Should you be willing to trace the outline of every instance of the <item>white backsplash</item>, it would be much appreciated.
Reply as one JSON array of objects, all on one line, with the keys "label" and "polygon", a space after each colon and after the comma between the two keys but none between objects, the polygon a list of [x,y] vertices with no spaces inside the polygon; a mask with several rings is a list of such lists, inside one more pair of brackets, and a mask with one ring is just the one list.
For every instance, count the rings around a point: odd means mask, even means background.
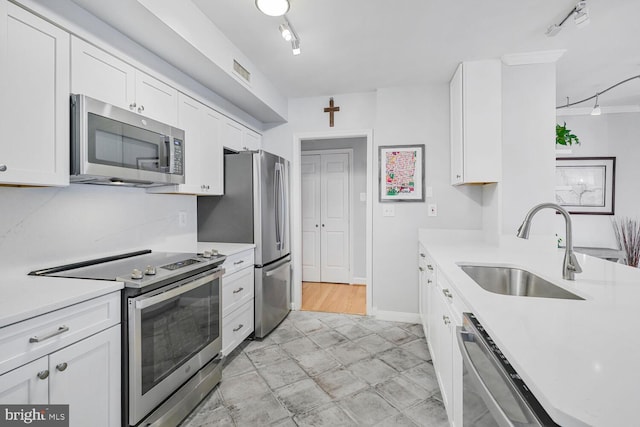
[{"label": "white backsplash", "polygon": [[[161,251],[194,252],[197,245],[196,196],[147,194],[144,189],[80,184],[75,184],[64,188],[30,188],[0,187],[0,264],[4,273],[24,274],[32,270],[101,256],[142,249],[149,249]],[[181,211],[187,220],[182,226],[179,219]]]}]

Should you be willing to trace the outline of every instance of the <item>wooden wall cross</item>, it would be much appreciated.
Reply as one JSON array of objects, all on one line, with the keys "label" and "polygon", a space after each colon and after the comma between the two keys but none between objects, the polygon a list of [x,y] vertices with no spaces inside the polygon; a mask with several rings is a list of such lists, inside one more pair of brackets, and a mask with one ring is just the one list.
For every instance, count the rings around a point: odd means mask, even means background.
[{"label": "wooden wall cross", "polygon": [[325,107],[324,110],[325,113],[329,112],[330,118],[329,125],[330,127],[334,127],[334,112],[336,112],[340,111],[340,107],[334,107],[334,100],[332,96],[329,101],[329,107]]}]

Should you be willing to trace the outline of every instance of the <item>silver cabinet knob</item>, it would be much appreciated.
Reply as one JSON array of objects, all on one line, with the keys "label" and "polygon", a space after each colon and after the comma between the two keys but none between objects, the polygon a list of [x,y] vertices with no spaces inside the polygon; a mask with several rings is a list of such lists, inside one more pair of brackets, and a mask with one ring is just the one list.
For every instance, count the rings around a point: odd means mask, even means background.
[{"label": "silver cabinet knob", "polygon": [[429,279],[427,280],[427,284],[429,284],[433,283],[433,281]]},{"label": "silver cabinet knob", "polygon": [[422,253],[420,253],[420,257],[425,258],[426,258],[426,254]]},{"label": "silver cabinet knob", "polygon": [[450,323],[450,318],[448,316],[444,315],[443,316],[443,321],[445,325],[449,325]]},{"label": "silver cabinet knob", "polygon": [[134,110],[136,107],[136,103],[134,102],[129,105],[130,110]]},{"label": "silver cabinet knob", "polygon": [[131,278],[134,279],[142,279],[143,275],[143,273],[141,270],[137,269],[133,269],[132,273],[131,274]]},{"label": "silver cabinet knob", "polygon": [[427,268],[431,271],[433,271],[433,266],[431,265],[427,265]]},{"label": "silver cabinet knob", "polygon": [[420,272],[424,272],[425,271],[423,267],[419,266],[418,268]]},{"label": "silver cabinet knob", "polygon": [[144,274],[147,275],[155,275],[156,273],[156,268],[152,266],[148,265],[145,269]]},{"label": "silver cabinet knob", "polygon": [[144,106],[142,105],[137,109],[138,113],[140,113],[144,112]]},{"label": "silver cabinet knob", "polygon": [[7,166],[4,164],[0,164],[0,172],[3,172],[7,170]]},{"label": "silver cabinet knob", "polygon": [[56,369],[61,372],[67,369],[68,365],[66,362],[64,362],[57,365],[56,364]]},{"label": "silver cabinet knob", "polygon": [[442,291],[444,295],[448,298],[452,299],[453,297],[452,293],[447,289],[443,289]]},{"label": "silver cabinet knob", "polygon": [[49,374],[49,370],[45,370],[37,373],[37,377],[42,380],[48,378]]}]

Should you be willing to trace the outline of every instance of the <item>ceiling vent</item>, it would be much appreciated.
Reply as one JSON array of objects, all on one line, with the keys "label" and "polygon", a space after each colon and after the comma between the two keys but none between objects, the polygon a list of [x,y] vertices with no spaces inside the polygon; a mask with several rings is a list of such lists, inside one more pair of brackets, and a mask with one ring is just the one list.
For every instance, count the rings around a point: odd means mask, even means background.
[{"label": "ceiling vent", "polygon": [[233,68],[236,74],[240,76],[240,77],[248,83],[250,83],[250,79],[251,73],[238,62],[234,59]]}]

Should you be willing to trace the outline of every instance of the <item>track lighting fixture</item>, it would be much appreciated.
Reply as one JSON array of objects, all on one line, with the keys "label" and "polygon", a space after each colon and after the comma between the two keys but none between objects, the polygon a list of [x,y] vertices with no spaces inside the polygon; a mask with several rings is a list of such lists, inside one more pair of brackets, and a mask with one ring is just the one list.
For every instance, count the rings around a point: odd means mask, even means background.
[{"label": "track lighting fixture", "polygon": [[599,94],[597,92],[596,94],[596,100],[593,109],[590,114],[594,116],[598,116],[602,114],[602,112],[598,102],[598,98]]},{"label": "track lighting fixture", "polygon": [[256,7],[263,13],[269,16],[281,16],[285,14],[289,11],[290,5],[289,0],[255,0]]},{"label": "track lighting fixture", "polygon": [[285,15],[284,18],[284,23],[279,25],[279,30],[282,36],[286,41],[291,42],[292,50],[293,55],[297,56],[301,53],[300,44],[300,39],[289,20]]},{"label": "track lighting fixture", "polygon": [[575,102],[569,103],[569,97],[567,97],[567,101],[566,105],[561,105],[556,107],[556,109],[568,108],[591,100],[595,98],[595,104],[590,114],[593,115],[602,115],[602,110],[599,104],[599,96],[623,84],[636,79],[640,79],[640,75],[636,75],[629,78],[623,80],[609,87],[602,91],[598,92],[594,95],[580,100]]},{"label": "track lighting fixture", "polygon": [[577,3],[574,7],[567,15],[559,24],[553,24],[547,28],[545,33],[548,37],[552,37],[556,35],[561,31],[562,27],[567,20],[572,16],[574,16],[574,22],[579,29],[587,25],[590,21],[589,11],[586,0],[582,0]]}]

